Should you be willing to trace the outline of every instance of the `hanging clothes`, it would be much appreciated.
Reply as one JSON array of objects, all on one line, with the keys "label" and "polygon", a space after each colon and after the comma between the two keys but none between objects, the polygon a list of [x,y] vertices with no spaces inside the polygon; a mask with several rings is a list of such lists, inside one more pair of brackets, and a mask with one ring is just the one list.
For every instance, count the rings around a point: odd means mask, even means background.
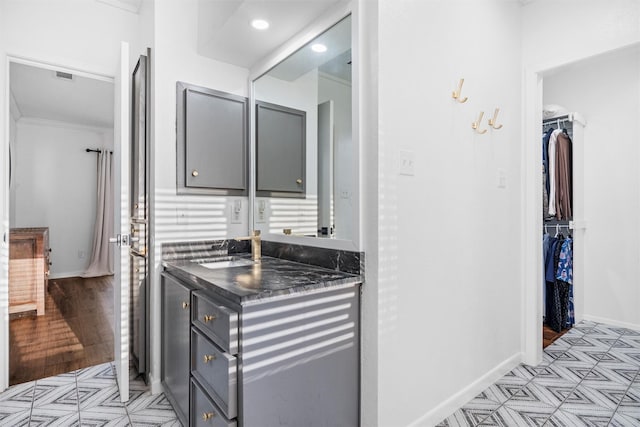
[{"label": "hanging clothes", "polygon": [[557,152],[556,147],[558,134],[563,133],[558,128],[551,133],[548,146],[549,176],[549,207],[548,214],[551,216],[556,216],[556,185],[557,180],[556,169]]},{"label": "hanging clothes", "polygon": [[572,239],[568,236],[562,243],[560,251],[558,264],[557,266],[556,279],[564,281],[570,284],[574,283],[573,282],[573,270],[572,247]]},{"label": "hanging clothes", "polygon": [[575,323],[573,301],[573,287],[572,283],[573,279],[573,250],[572,246],[573,242],[571,238],[560,235],[557,237],[549,237],[549,247],[545,261],[545,323],[556,332],[560,332],[563,328],[570,327]]},{"label": "hanging clothes", "polygon": [[548,154],[549,146],[549,142],[551,135],[555,129],[551,126],[543,135],[542,142],[543,164],[544,168],[543,172],[545,176],[545,185],[547,197],[550,191],[549,180],[549,159]]},{"label": "hanging clothes", "polygon": [[[571,220],[573,215],[572,160],[572,142],[569,134],[571,130],[570,117],[543,122],[544,130],[542,137],[543,189],[543,218],[546,222],[552,218],[561,221]],[[557,332],[573,325],[575,321],[573,299],[573,253],[572,248],[573,242],[570,236],[566,237],[557,232],[554,238],[545,233],[543,237],[543,287],[544,315],[545,323]],[[567,227],[562,222],[558,227]],[[569,132],[562,127],[568,125]]]},{"label": "hanging clothes", "polygon": [[556,138],[556,161],[555,178],[556,187],[555,202],[556,218],[560,220],[568,219],[572,219],[572,204],[571,200],[572,176],[572,143],[570,137],[564,132],[559,132]]}]

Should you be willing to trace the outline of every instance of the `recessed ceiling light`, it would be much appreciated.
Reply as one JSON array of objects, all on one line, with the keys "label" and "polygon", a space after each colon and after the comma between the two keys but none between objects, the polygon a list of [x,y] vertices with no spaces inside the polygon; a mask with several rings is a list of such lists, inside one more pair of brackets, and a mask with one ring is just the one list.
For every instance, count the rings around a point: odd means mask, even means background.
[{"label": "recessed ceiling light", "polygon": [[256,29],[259,30],[264,30],[268,29],[270,25],[269,22],[263,19],[255,19],[251,21],[251,26]]},{"label": "recessed ceiling light", "polygon": [[315,52],[320,53],[326,52],[327,51],[327,47],[323,44],[318,43],[311,45],[311,49]]}]

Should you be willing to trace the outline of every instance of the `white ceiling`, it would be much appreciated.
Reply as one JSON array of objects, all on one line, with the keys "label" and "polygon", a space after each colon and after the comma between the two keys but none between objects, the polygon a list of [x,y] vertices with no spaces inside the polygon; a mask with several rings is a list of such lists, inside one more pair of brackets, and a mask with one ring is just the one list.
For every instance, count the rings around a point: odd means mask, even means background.
[{"label": "white ceiling", "polygon": [[10,63],[10,88],[20,115],[24,117],[60,121],[80,125],[105,128],[113,128],[114,102],[114,87],[112,83],[75,75],[71,81],[58,78],[54,70],[41,68],[14,62]]},{"label": "white ceiling", "polygon": [[[198,51],[201,55],[246,68],[249,68],[298,33],[324,13],[339,3],[344,3],[346,0],[199,0],[198,45]],[[262,31],[253,29],[250,25],[250,21],[260,17],[270,23],[269,29]]]}]

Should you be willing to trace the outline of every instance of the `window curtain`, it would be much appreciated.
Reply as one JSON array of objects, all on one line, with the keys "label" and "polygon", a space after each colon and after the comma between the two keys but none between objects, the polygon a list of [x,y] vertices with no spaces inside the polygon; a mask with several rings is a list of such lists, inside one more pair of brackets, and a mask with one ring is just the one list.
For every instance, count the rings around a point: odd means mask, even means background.
[{"label": "window curtain", "polygon": [[98,154],[97,193],[96,215],[93,238],[92,252],[89,266],[82,277],[97,277],[113,274],[113,252],[108,240],[113,234],[114,212],[113,177],[112,154],[107,150],[103,150]]}]

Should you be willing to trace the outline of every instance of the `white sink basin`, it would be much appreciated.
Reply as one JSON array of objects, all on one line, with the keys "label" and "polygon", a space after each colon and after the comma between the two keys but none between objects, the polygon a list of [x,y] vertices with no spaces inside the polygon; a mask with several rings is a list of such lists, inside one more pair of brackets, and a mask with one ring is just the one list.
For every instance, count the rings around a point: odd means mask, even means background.
[{"label": "white sink basin", "polygon": [[214,260],[203,262],[197,262],[201,266],[210,269],[218,269],[236,267],[245,266],[254,264],[254,261],[250,259],[234,257],[225,257],[218,260]]}]

